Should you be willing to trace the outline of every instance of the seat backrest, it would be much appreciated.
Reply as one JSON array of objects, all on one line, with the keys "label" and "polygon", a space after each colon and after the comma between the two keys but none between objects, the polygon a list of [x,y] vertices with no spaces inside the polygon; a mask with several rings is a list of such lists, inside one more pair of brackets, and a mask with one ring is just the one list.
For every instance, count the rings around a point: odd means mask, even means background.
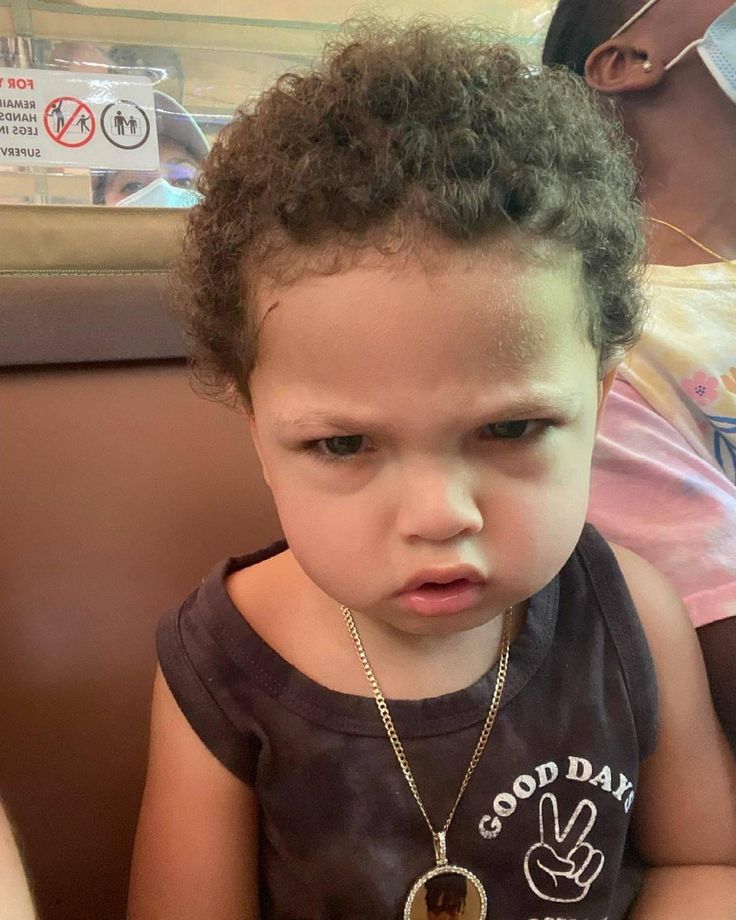
[{"label": "seat backrest", "polygon": [[220,557],[264,545],[279,536],[278,525],[241,417],[196,397],[188,386],[186,370],[180,366],[21,372],[0,379],[2,462],[0,570],[0,789],[19,833],[43,920],[115,920],[123,917],[129,856],[144,777],[149,697],[155,660],[154,631],[159,615],[186,595]]},{"label": "seat backrest", "polygon": [[[241,415],[198,397],[190,387],[188,370],[181,362],[15,367],[0,376],[0,791],[17,830],[42,920],[123,920],[131,848],[144,779],[150,693],[155,663],[155,626],[163,611],[182,600],[219,558],[263,546],[279,536],[279,526]],[[59,278],[58,298],[69,291]]]}]

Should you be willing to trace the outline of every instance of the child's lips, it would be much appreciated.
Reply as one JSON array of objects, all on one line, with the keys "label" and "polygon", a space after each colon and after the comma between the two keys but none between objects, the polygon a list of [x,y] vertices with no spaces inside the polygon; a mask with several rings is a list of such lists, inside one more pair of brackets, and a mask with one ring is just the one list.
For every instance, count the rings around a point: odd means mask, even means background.
[{"label": "child's lips", "polygon": [[470,565],[454,565],[443,567],[427,567],[416,572],[412,578],[407,581],[398,593],[406,593],[416,589],[428,586],[440,586],[463,580],[473,583],[479,583],[485,580],[479,571]]},{"label": "child's lips", "polygon": [[459,614],[477,604],[481,597],[483,589],[483,583],[467,578],[461,578],[442,584],[428,582],[401,592],[397,595],[404,610],[427,617]]}]

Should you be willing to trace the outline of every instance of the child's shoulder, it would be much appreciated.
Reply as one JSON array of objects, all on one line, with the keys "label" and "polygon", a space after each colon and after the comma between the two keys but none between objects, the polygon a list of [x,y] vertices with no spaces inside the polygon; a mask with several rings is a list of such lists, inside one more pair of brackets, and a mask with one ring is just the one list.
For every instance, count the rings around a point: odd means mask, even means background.
[{"label": "child's shoulder", "polygon": [[[235,571],[226,578],[225,588],[235,608],[262,640],[298,671],[320,684],[334,690],[365,694],[364,678],[360,670],[345,666],[354,664],[354,653],[337,604],[321,592],[305,573],[288,548],[263,560]],[[345,675],[354,671],[359,679],[346,681]],[[326,608],[335,616],[325,615]]]},{"label": "child's shoulder", "polygon": [[681,600],[668,580],[652,565],[636,553],[618,544],[609,543],[626,583],[646,633],[668,631],[681,628],[691,630],[689,618]]},{"label": "child's shoulder", "polygon": [[293,593],[296,579],[291,551],[286,548],[258,561],[251,561],[247,564],[232,571],[225,579],[226,590],[234,604],[251,625],[255,626],[258,619],[273,614],[278,614]]},{"label": "child's shoulder", "polygon": [[305,586],[303,575],[289,549],[284,550],[231,572],[225,579],[225,589],[238,612],[259,635],[270,644],[270,635],[279,636],[293,631],[298,610],[304,615]]},{"label": "child's shoulder", "polygon": [[615,556],[634,603],[648,643],[658,678],[660,683],[666,673],[676,670],[678,661],[682,661],[683,656],[691,659],[700,655],[699,644],[684,604],[668,580],[653,566],[637,554],[617,544],[609,544]]}]

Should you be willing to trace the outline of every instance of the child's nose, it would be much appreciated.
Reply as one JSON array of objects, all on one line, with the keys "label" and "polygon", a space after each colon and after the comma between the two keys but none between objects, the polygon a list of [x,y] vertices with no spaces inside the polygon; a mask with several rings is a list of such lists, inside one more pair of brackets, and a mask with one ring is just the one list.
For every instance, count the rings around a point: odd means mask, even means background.
[{"label": "child's nose", "polygon": [[480,532],[483,526],[483,518],[474,493],[474,476],[461,466],[422,463],[413,465],[406,472],[402,482],[397,523],[400,534],[404,539],[437,542],[447,541],[464,534],[470,535]]}]

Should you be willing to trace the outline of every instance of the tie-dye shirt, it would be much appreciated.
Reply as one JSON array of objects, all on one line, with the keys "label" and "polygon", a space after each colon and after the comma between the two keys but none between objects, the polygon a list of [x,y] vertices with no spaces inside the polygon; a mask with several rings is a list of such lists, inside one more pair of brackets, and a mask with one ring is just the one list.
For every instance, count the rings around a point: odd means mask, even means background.
[{"label": "tie-dye shirt", "polygon": [[605,412],[595,455],[589,519],[610,539],[633,549],[666,574],[684,598],[696,627],[736,615],[736,267],[736,263],[684,266],[652,266],[648,290],[653,311],[645,335],[621,368]]}]

